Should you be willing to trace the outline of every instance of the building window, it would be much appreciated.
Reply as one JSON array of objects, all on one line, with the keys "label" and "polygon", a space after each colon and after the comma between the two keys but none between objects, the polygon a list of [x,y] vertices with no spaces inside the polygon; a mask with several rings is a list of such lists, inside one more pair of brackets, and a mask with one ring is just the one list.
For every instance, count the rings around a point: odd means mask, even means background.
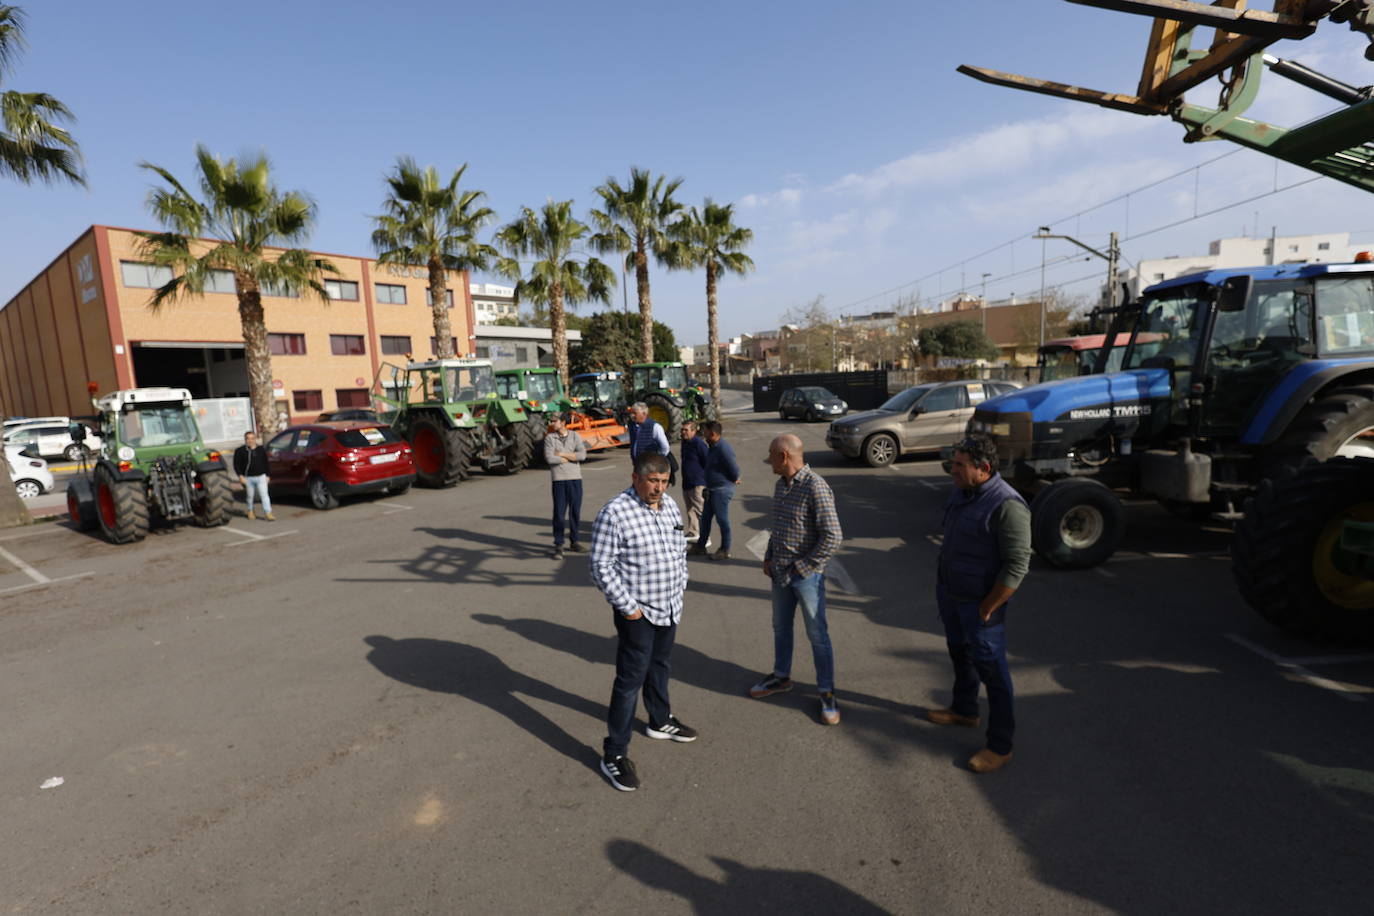
[{"label": "building window", "polygon": [[261,295],[282,298],[299,298],[299,291],[287,288],[285,285],[276,283],[262,283],[260,289]]},{"label": "building window", "polygon": [[357,283],[353,281],[326,279],[323,284],[330,300],[347,301],[358,301],[359,288]]},{"label": "building window", "polygon": [[1163,273],[1156,273],[1153,277],[1155,281],[1161,281],[1165,278]]},{"label": "building window", "polygon": [[237,287],[234,272],[227,270],[218,269],[209,271],[206,281],[204,291],[210,293],[237,294]]},{"label": "building window", "polygon": [[[454,293],[452,289],[446,289],[447,307],[452,308],[454,305]],[[432,306],[432,296],[429,289],[426,287],[426,305]]]},{"label": "building window", "polygon": [[516,361],[523,363],[528,361],[528,347],[515,347]]},{"label": "building window", "polygon": [[1289,249],[1290,253],[1295,253],[1299,250],[1299,246],[1295,244],[1290,244]]},{"label": "building window", "polygon": [[171,281],[173,273],[170,267],[161,266],[140,262],[121,261],[121,272],[124,286],[130,288],[145,288],[156,289]]},{"label": "building window", "polygon": [[336,400],[339,408],[359,407],[366,408],[371,406],[367,389],[336,389]]},{"label": "building window", "polygon": [[486,359],[490,358],[490,348],[486,346],[477,346],[476,354],[478,358]]},{"label": "building window", "polygon": [[1330,242],[1319,242],[1316,248],[1320,251],[1326,251],[1330,249]]},{"label": "building window", "polygon": [[323,409],[322,390],[294,390],[293,395],[294,409],[298,411],[318,411]]},{"label": "building window", "polygon": [[375,286],[378,303],[407,305],[406,290],[404,286],[396,284],[387,284],[378,283]]},{"label": "building window", "polygon": [[268,333],[269,350],[272,355],[304,355],[306,351],[305,334]]},{"label": "building window", "polygon": [[331,351],[333,355],[365,355],[364,339],[363,335],[330,335]]},{"label": "building window", "polygon": [[382,354],[403,355],[411,353],[411,338],[407,336],[397,336],[381,335],[380,340],[380,349]]}]

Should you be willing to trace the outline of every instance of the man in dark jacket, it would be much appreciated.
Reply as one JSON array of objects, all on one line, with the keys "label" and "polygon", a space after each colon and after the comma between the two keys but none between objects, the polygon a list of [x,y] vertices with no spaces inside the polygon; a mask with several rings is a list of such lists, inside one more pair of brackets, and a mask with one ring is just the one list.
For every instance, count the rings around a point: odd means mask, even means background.
[{"label": "man in dark jacket", "polygon": [[1005,622],[1007,603],[1028,571],[1031,548],[1030,512],[1023,498],[997,473],[998,459],[995,442],[985,435],[971,435],[958,444],[947,467],[955,486],[944,509],[944,533],[938,562],[937,602],[955,672],[952,706],[927,712],[929,720],[939,725],[977,727],[981,722],[978,712],[979,682],[986,688],[989,708],[987,745],[967,762],[974,772],[985,773],[998,770],[1011,760],[1014,727],[1013,690],[1006,655]]},{"label": "man in dark jacket", "polygon": [[246,516],[249,520],[255,518],[254,509],[254,497],[256,492],[261,500],[265,520],[274,521],[268,487],[268,461],[265,448],[257,443],[257,438],[255,432],[249,431],[244,435],[244,444],[235,450],[233,459],[234,471],[245,488],[245,495],[247,507]]},{"label": "man in dark jacket", "polygon": [[706,488],[705,462],[709,451],[709,446],[704,439],[697,435],[697,424],[690,419],[682,423],[681,460],[683,495],[685,505],[684,532],[686,541],[694,543],[699,535]]},{"label": "man in dark jacket", "polygon": [[729,507],[741,478],[740,471],[732,446],[722,438],[722,425],[717,421],[709,421],[702,424],[701,428],[709,448],[705,464],[706,486],[706,502],[697,543],[688,551],[697,554],[706,553],[712,520],[716,521],[720,529],[720,548],[709,557],[714,560],[725,560],[730,558],[731,530],[728,512]]}]

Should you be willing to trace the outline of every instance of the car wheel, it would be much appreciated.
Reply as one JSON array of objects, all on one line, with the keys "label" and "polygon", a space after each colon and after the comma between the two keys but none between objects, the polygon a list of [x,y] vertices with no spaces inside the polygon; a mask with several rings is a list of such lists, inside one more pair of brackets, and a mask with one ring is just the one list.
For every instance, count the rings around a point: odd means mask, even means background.
[{"label": "car wheel", "polygon": [[895,438],[889,434],[880,433],[870,437],[865,443],[863,450],[863,458],[870,467],[885,467],[892,464],[898,454],[898,444]]},{"label": "car wheel", "polygon": [[322,477],[315,475],[310,478],[307,489],[311,503],[317,510],[328,510],[334,508],[338,505],[338,500],[330,490]]},{"label": "car wheel", "polygon": [[781,409],[779,411],[779,419],[784,421],[787,420],[787,414],[785,410]]},{"label": "car wheel", "polygon": [[26,478],[15,483],[17,494],[22,498],[33,498],[42,495],[43,491],[43,487],[37,482]]},{"label": "car wheel", "polygon": [[809,423],[815,422],[819,419],[813,410],[809,409],[805,413],[804,420]]},{"label": "car wheel", "polygon": [[90,454],[85,445],[78,443],[73,443],[64,449],[63,454],[66,459],[70,461],[79,461],[84,459]]}]

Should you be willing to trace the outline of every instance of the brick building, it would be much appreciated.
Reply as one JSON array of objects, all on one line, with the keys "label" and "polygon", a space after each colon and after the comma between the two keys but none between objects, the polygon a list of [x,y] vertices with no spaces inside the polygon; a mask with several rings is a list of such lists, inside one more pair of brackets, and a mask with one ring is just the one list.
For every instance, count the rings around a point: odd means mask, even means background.
[{"label": "brick building", "polygon": [[[170,274],[139,259],[136,230],[93,225],[0,309],[0,410],[7,415],[77,415],[91,412],[87,383],[94,382],[101,393],[120,388],[155,386],[186,387],[196,397],[246,397],[249,388],[232,273],[217,276],[203,296],[150,311],[151,291],[166,282]],[[339,271],[326,281],[331,300],[263,294],[278,410],[296,419],[337,407],[369,405],[368,392],[381,362],[402,363],[408,353],[419,359],[433,354],[433,325],[426,268],[381,266],[368,257],[323,254]],[[449,297],[452,330],[458,355],[471,355],[476,351],[474,311],[466,272],[450,272]]]}]

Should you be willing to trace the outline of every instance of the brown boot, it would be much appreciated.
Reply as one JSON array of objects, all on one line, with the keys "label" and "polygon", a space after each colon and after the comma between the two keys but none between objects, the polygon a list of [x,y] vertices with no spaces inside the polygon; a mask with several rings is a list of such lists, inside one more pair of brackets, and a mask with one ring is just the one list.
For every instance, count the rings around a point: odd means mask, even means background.
[{"label": "brown boot", "polygon": [[971,717],[958,714],[948,708],[928,710],[926,714],[929,721],[942,726],[953,726],[976,727],[980,725],[982,719],[978,716]]},{"label": "brown boot", "polygon": [[263,517],[268,521],[276,521],[275,517],[272,513],[268,513]]},{"label": "brown boot", "polygon": [[245,516],[246,519],[255,519],[255,515],[254,511],[250,509],[246,511]]},{"label": "brown boot", "polygon": [[979,774],[995,772],[1009,763],[1012,757],[1011,753],[1003,755],[984,748],[971,757],[968,762],[969,769]]}]

